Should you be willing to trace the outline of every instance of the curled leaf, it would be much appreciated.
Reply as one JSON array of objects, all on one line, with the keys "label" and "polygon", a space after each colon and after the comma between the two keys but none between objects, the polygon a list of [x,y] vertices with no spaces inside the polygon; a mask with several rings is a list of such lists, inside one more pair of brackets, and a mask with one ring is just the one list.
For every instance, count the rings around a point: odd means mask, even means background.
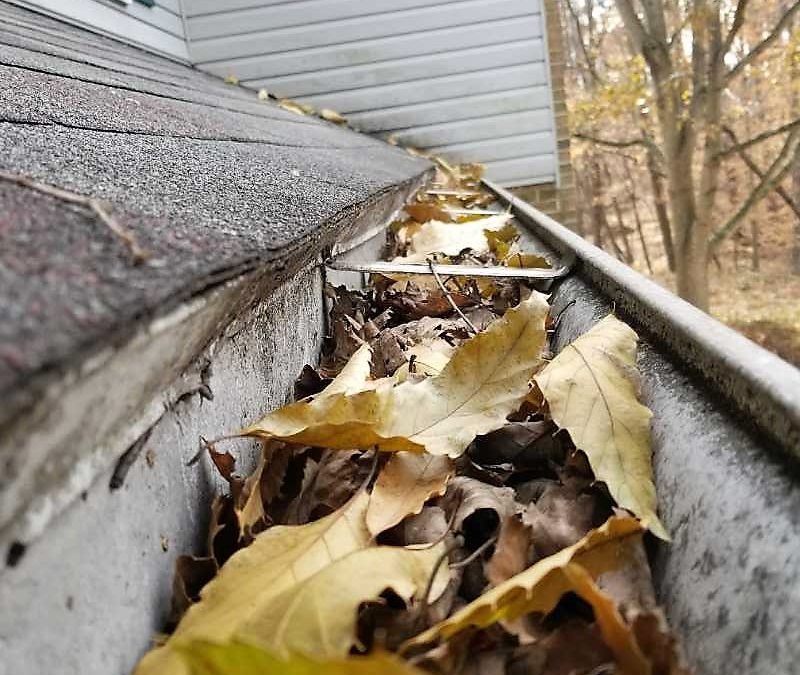
[{"label": "curled leaf", "polygon": [[389,378],[371,383],[369,390],[349,395],[343,391],[329,392],[336,382],[312,400],[295,403],[267,415],[240,433],[263,438],[274,438],[307,445],[343,449],[376,447],[388,451],[407,450],[455,457],[461,454],[475,437],[501,427],[509,414],[517,408],[528,393],[530,376],[541,365],[541,353],[545,339],[544,320],[549,308],[543,296],[535,293],[492,323],[489,328],[461,345],[439,375],[417,383],[409,381],[398,383]]},{"label": "curled leaf", "polygon": [[592,531],[578,543],[538,562],[523,572],[498,585],[444,620],[408,641],[403,648],[425,645],[440,639],[446,640],[471,627],[484,628],[501,621],[510,621],[530,612],[547,613],[553,609],[563,594],[569,591],[579,591],[564,570],[567,565],[576,564],[583,568],[594,578],[608,570],[616,568],[624,557],[626,540],[642,531],[637,519],[626,516],[611,517],[603,526]]},{"label": "curled leaf", "polygon": [[366,516],[367,526],[373,537],[401,522],[406,516],[419,513],[428,499],[434,496],[443,494],[453,470],[452,462],[449,458],[420,453],[397,452],[393,455],[381,472],[374,486]]}]

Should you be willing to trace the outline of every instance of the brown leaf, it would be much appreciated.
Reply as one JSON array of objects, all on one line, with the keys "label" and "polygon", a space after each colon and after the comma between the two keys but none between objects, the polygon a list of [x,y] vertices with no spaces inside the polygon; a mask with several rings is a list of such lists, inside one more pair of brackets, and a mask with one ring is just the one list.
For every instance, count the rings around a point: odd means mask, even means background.
[{"label": "brown leaf", "polygon": [[469,477],[459,476],[453,479],[441,504],[449,514],[455,513],[453,520],[453,529],[463,533],[469,549],[473,550],[493,535],[503,520],[521,511],[522,507],[516,502],[514,489],[506,487],[495,487]]},{"label": "brown leaf", "polygon": [[419,223],[424,223],[433,220],[444,222],[451,222],[452,218],[449,212],[432,203],[412,203],[407,205],[403,208],[409,216]]},{"label": "brown leaf", "polygon": [[531,528],[537,559],[544,558],[578,542],[592,529],[595,509],[595,498],[589,494],[577,494],[572,487],[561,485],[547,487],[538,502],[529,504],[523,516],[523,522]]},{"label": "brown leaf", "polygon": [[449,529],[445,512],[440,506],[429,506],[422,509],[420,513],[405,518],[400,525],[402,545],[416,545],[427,544],[442,540]]},{"label": "brown leaf", "polygon": [[631,538],[625,561],[617,569],[608,571],[598,579],[598,585],[607,594],[613,598],[626,618],[630,617],[643,612],[650,612],[656,610],[657,605],[651,569],[644,546],[642,536]]},{"label": "brown leaf", "polygon": [[531,561],[532,537],[531,528],[523,523],[518,516],[514,515],[505,518],[502,522],[499,535],[493,555],[485,566],[486,577],[492,585],[497,585],[523,571],[528,567]]},{"label": "brown leaf", "polygon": [[493,465],[512,462],[517,468],[524,468],[545,465],[552,460],[563,460],[564,453],[561,443],[553,437],[556,427],[550,421],[534,421],[532,422],[517,422],[509,423],[487,435],[477,437],[470,451],[470,458],[482,464]]},{"label": "brown leaf", "polygon": [[211,556],[201,557],[182,555],[176,559],[173,580],[173,593],[169,621],[170,626],[177,625],[182,616],[191,605],[199,600],[200,591],[216,574],[219,568],[215,559]]},{"label": "brown leaf", "polygon": [[[614,672],[614,657],[603,640],[600,630],[596,624],[588,624],[580,620],[572,619],[557,628],[551,633],[536,643],[518,648],[509,664],[508,675],[569,675]],[[608,666],[609,670],[603,670],[602,666]]]},{"label": "brown leaf", "polygon": [[373,452],[326,450],[318,463],[309,462],[307,465],[308,473],[301,492],[287,510],[286,520],[287,524],[303,524],[331,513],[345,504],[357,491],[370,473],[373,459]]},{"label": "brown leaf", "polygon": [[633,621],[633,630],[640,647],[652,663],[652,675],[691,675],[691,669],[686,665],[684,656],[676,638],[668,629],[663,613],[659,609],[654,611],[638,614]]},{"label": "brown leaf", "polygon": [[371,534],[375,536],[401,522],[406,516],[419,513],[425,503],[429,498],[443,494],[453,471],[452,461],[448,458],[421,453],[398,452],[393,454],[380,473],[372,492],[366,518],[367,526]]}]

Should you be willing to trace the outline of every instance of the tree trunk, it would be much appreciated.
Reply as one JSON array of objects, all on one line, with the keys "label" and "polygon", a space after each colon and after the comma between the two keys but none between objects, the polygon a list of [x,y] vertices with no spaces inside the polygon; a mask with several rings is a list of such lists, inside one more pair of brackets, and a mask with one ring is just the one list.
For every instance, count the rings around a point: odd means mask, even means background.
[{"label": "tree trunk", "polygon": [[[796,218],[794,228],[793,262],[792,269],[794,274],[800,275],[800,218]],[[792,184],[793,188],[792,193],[797,200],[800,196],[800,145],[795,153],[794,164],[792,171]]]},{"label": "tree trunk", "polygon": [[708,269],[708,237],[703,233],[699,232],[700,228],[694,227],[690,229],[691,234],[676,253],[676,288],[678,295],[708,313],[710,297]]},{"label": "tree trunk", "polygon": [[593,236],[595,246],[603,248],[603,231],[608,227],[606,219],[602,196],[602,182],[599,163],[593,156],[589,161],[590,173],[589,182]]},{"label": "tree trunk", "polygon": [[653,191],[653,198],[656,215],[662,237],[662,241],[667,259],[669,271],[675,271],[676,267],[674,247],[672,233],[665,192],[662,175],[661,177],[656,160],[652,152],[648,150],[647,155],[647,165]]}]

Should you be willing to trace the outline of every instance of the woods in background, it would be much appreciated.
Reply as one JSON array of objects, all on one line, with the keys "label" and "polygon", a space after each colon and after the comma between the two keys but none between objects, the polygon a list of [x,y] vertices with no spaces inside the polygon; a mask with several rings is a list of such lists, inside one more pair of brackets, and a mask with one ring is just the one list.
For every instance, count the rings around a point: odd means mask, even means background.
[{"label": "woods in background", "polygon": [[653,240],[647,241],[642,222],[658,222],[659,239],[679,295],[703,309],[709,310],[709,271],[719,265],[724,243],[738,257],[747,242],[751,267],[759,269],[761,232],[777,217],[793,219],[791,270],[800,276],[800,0],[560,0],[569,64],[567,82],[573,140],[573,160],[582,208],[579,217],[585,235],[630,264],[637,250],[652,273]]}]

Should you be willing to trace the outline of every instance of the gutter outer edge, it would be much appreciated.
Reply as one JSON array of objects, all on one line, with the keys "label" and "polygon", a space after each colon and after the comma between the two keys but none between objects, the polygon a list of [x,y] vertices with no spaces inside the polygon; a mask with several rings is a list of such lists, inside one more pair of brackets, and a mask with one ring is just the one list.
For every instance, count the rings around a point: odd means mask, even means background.
[{"label": "gutter outer edge", "polygon": [[588,242],[553,219],[489,180],[483,180],[484,185],[511,208],[516,217],[536,235],[561,254],[572,253],[576,256],[578,273],[616,303],[617,308],[649,334],[657,345],[665,347],[702,378],[714,391],[719,393],[794,459],[800,459],[800,370],[750,340]]}]

